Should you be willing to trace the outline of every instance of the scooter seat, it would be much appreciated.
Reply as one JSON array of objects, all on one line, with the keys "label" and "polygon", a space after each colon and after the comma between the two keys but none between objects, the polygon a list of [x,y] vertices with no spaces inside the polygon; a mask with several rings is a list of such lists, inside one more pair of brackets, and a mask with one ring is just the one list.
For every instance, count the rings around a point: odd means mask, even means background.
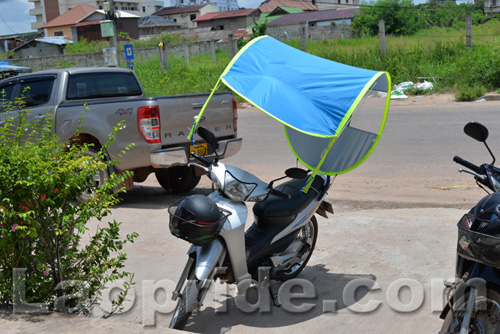
[{"label": "scooter seat", "polygon": [[324,180],[321,176],[317,175],[307,193],[302,192],[301,189],[307,181],[309,177],[302,179],[294,179],[286,182],[274,188],[280,191],[291,196],[290,200],[271,195],[264,201],[256,203],[253,208],[253,212],[255,217],[255,224],[265,230],[271,230],[284,227],[294,220],[296,215],[309,205],[324,187]]}]

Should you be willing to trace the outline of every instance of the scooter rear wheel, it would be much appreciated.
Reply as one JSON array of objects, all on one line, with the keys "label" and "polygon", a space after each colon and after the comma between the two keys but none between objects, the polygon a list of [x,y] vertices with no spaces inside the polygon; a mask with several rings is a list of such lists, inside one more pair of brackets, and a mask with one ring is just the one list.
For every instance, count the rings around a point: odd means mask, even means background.
[{"label": "scooter rear wheel", "polygon": [[[500,294],[494,290],[488,289],[486,293],[487,296],[478,296],[473,309],[468,334],[500,334]],[[454,304],[454,312],[450,311],[447,314],[439,334],[447,334],[460,333],[463,316],[467,305],[467,301],[470,295],[467,292],[463,297],[459,298]]]},{"label": "scooter rear wheel", "polygon": [[271,278],[275,280],[281,281],[285,281],[294,278],[304,269],[308,262],[314,250],[317,238],[318,230],[317,220],[316,220],[315,216],[312,216],[309,222],[302,228],[294,242],[297,240],[301,240],[303,244],[302,248],[304,251],[299,258],[297,263],[288,268],[283,270],[279,270],[275,267],[271,267]]}]

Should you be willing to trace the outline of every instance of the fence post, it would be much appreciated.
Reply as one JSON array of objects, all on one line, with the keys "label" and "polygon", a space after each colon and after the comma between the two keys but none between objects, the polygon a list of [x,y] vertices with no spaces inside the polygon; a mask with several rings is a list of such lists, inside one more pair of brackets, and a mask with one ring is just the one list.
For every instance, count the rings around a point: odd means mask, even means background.
[{"label": "fence post", "polygon": [[233,34],[229,34],[228,36],[228,40],[230,56],[231,60],[236,54],[236,51],[234,45],[234,36]]},{"label": "fence post", "polygon": [[169,67],[168,50],[168,45],[164,44],[162,52],[163,54],[163,65],[168,71]]},{"label": "fence post", "polygon": [[380,50],[382,57],[386,58],[386,46],[385,27],[385,22],[384,20],[380,20],[379,23],[379,36],[380,46]]},{"label": "fence post", "polygon": [[183,47],[185,62],[188,67],[189,64],[189,54],[188,47],[186,43],[183,43]]},{"label": "fence post", "polygon": [[472,48],[472,21],[471,14],[469,11],[466,15],[465,19],[466,21],[466,47],[468,48]]},{"label": "fence post", "polygon": [[164,67],[163,66],[163,56],[162,47],[160,46],[158,46],[158,51],[160,66]]},{"label": "fence post", "polygon": [[300,47],[301,51],[307,52],[306,35],[306,28],[304,27],[300,27]]},{"label": "fence post", "polygon": [[215,46],[215,42],[216,41],[212,40],[210,42],[210,50],[212,58],[213,63],[216,63],[216,57]]}]

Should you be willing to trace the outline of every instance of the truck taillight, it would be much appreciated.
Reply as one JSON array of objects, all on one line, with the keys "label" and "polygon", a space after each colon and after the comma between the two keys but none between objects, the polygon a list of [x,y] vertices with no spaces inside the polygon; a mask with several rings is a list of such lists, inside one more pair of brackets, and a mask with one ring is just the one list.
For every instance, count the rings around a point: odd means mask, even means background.
[{"label": "truck taillight", "polygon": [[233,110],[233,127],[235,134],[237,131],[237,122],[238,118],[237,113],[237,104],[235,100],[233,98],[232,102]]},{"label": "truck taillight", "polygon": [[145,140],[149,143],[161,143],[160,132],[160,123],[159,106],[146,106],[144,107],[139,107],[137,112],[138,122],[138,127],[141,134]]}]

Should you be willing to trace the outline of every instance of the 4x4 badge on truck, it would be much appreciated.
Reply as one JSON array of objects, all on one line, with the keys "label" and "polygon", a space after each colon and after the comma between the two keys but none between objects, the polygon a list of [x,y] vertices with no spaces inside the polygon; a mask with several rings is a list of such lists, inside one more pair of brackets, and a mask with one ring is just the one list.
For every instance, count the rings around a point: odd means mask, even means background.
[{"label": "4x4 badge on truck", "polygon": [[125,109],[126,108],[120,108],[122,109],[118,109],[115,113],[115,114],[120,115],[132,115],[133,111],[133,108],[129,108]]}]

